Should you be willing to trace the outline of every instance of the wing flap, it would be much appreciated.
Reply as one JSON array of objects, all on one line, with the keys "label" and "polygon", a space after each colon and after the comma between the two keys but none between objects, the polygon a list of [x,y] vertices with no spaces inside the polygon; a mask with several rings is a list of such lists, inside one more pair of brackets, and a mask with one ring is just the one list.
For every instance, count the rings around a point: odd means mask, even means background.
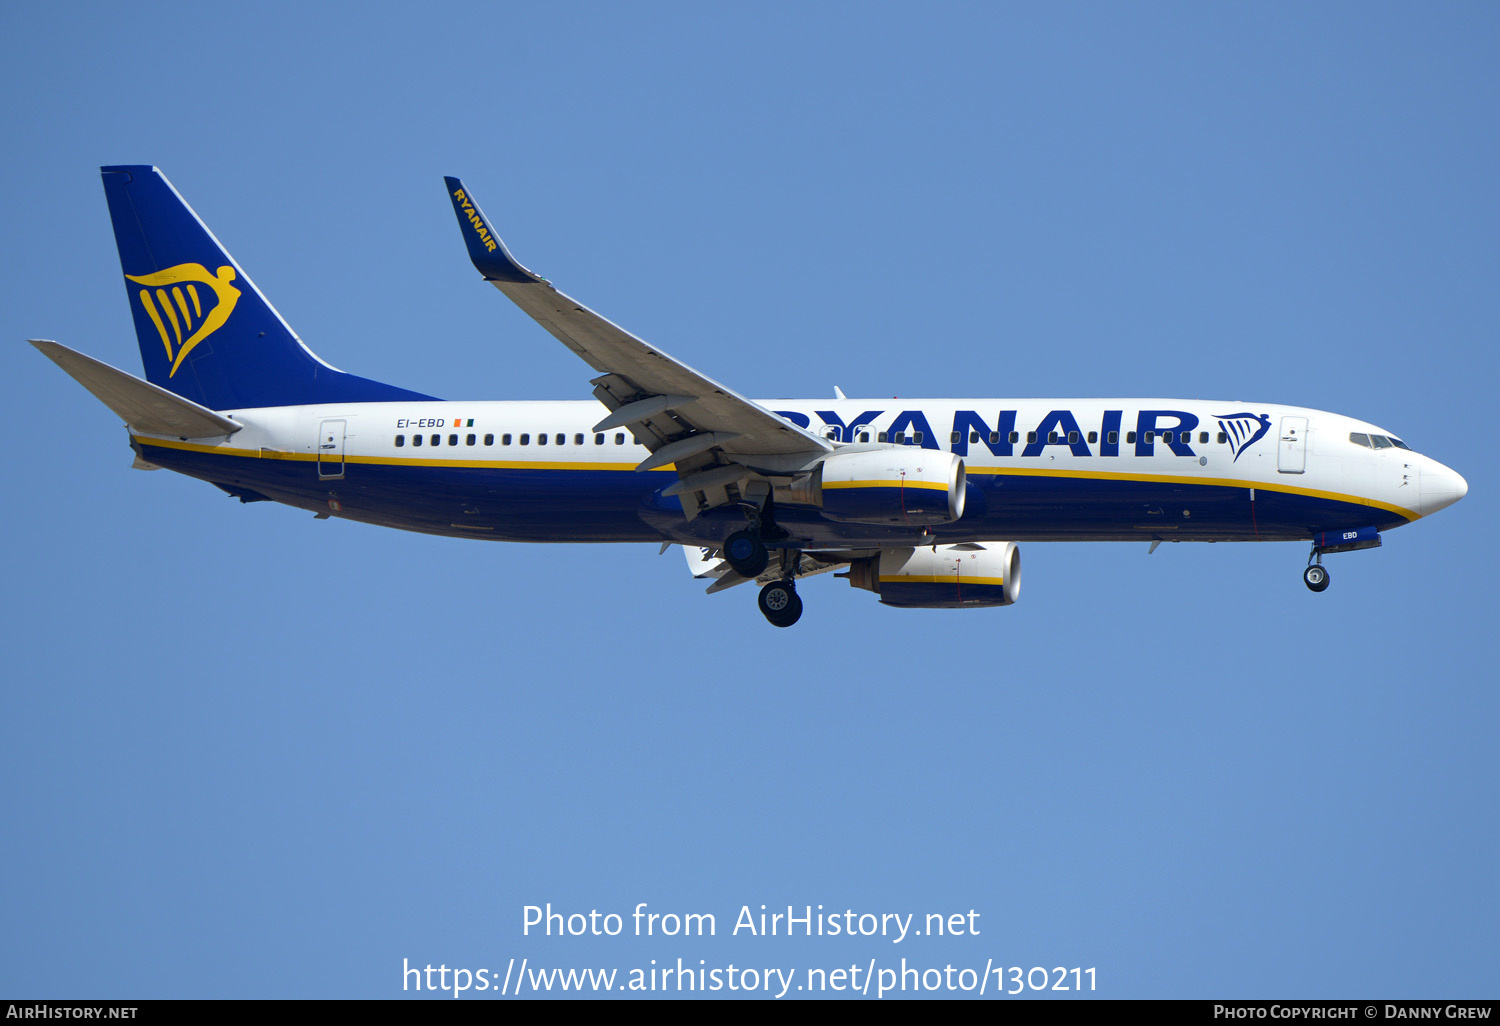
[{"label": "wing flap", "polygon": [[[751,581],[731,568],[718,549],[691,545],[681,545],[689,571],[695,579],[711,581],[706,593],[713,594]],[[792,573],[793,578],[800,579],[821,574],[847,566],[852,555],[838,552],[802,552],[797,555],[797,563]],[[767,584],[784,576],[786,572],[779,559],[773,559],[771,565],[756,579],[756,583]]]}]

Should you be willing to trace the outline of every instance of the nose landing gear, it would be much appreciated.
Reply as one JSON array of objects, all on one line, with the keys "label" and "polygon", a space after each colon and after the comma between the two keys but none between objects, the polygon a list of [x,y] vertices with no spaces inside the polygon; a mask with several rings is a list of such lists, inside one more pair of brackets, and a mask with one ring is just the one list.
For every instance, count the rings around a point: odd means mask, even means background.
[{"label": "nose landing gear", "polygon": [[1304,582],[1309,589],[1315,593],[1325,591],[1328,587],[1331,580],[1327,571],[1320,563],[1310,563],[1304,571],[1303,576]]},{"label": "nose landing gear", "polygon": [[1313,592],[1321,592],[1327,589],[1330,581],[1328,572],[1321,564],[1322,556],[1328,553],[1347,552],[1381,547],[1382,541],[1378,528],[1373,525],[1355,529],[1342,529],[1315,533],[1312,537],[1312,547],[1303,576],[1305,585]]},{"label": "nose landing gear", "polygon": [[[1320,546],[1319,539],[1315,537],[1308,558],[1308,564],[1304,570],[1303,577],[1304,582],[1309,589],[1315,593],[1319,593],[1327,589],[1330,583],[1330,577],[1328,572],[1322,565],[1322,554],[1329,549],[1326,544]],[[1327,538],[1325,533],[1322,539],[1326,542]]]}]

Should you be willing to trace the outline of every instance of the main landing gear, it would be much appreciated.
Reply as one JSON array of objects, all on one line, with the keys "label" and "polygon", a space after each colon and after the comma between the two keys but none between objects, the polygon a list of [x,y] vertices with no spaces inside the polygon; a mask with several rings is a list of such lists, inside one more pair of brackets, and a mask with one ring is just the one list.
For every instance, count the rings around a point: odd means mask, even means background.
[{"label": "main landing gear", "polygon": [[753,580],[764,572],[769,562],[769,553],[758,531],[751,529],[745,529],[731,533],[722,546],[722,553],[733,569],[743,577]]},{"label": "main landing gear", "polygon": [[[733,570],[743,578],[754,580],[762,575],[770,564],[770,554],[764,539],[779,541],[788,538],[788,533],[774,522],[768,491],[757,499],[746,502],[749,526],[728,535],[721,547],[721,553]],[[779,627],[790,627],[799,620],[803,610],[803,604],[795,589],[794,576],[801,559],[800,550],[781,550],[779,554],[783,578],[764,586],[759,594],[758,603],[760,610],[770,623]]]},{"label": "main landing gear", "polygon": [[761,590],[758,601],[760,610],[772,625],[780,627],[789,627],[797,622],[803,612],[803,604],[791,580],[780,580],[767,585]]},{"label": "main landing gear", "polygon": [[[780,554],[782,571],[786,576],[763,587],[759,595],[758,603],[760,610],[770,623],[779,627],[790,627],[798,621],[803,611],[803,604],[795,589],[794,578],[795,569],[800,562],[800,551],[784,550]],[[725,541],[722,551],[725,558],[737,573],[752,580],[764,572],[769,563],[769,552],[758,534],[748,529],[733,534]]]}]

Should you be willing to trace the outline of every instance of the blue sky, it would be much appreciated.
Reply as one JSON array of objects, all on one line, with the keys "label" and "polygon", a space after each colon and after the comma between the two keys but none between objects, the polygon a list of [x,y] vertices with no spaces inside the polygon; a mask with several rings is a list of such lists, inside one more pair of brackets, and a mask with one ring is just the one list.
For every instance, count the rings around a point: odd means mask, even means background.
[{"label": "blue sky", "polygon": [[[469,968],[707,966],[1096,966],[1099,995],[1118,997],[1496,996],[1497,893],[1492,426],[1496,380],[1500,14],[1490,5],[929,5],[566,5],[415,9],[402,5],[54,5],[0,14],[4,138],[3,394],[11,426],[0,731],[0,994],[53,997],[400,997],[402,963]],[[709,597],[655,546],[506,546],[421,537],[234,501],[189,478],[134,471],[118,420],[22,341],[47,336],[133,371],[139,367],[97,166],[159,165],[311,347],[335,366],[451,399],[585,398],[592,372],[472,273],[440,177],[462,175],[520,259],[602,313],[751,396],[1172,396],[1302,404],[1376,421],[1469,478],[1469,498],[1368,552],[1330,557],[1331,590],[1306,592],[1303,545],[1025,545],[1026,594],[1012,609],[899,612],[828,577],[807,583],[803,622],[784,632],[764,623],[747,588]],[[978,937],[732,937],[740,906],[882,913],[980,912]],[[523,906],[715,914],[714,938],[523,937]]]}]

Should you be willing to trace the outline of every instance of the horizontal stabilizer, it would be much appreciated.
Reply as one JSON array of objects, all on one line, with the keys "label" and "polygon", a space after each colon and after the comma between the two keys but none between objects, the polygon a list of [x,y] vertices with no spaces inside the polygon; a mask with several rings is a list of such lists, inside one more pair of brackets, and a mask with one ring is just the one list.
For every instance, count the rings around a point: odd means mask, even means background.
[{"label": "horizontal stabilizer", "polygon": [[242,425],[192,401],[52,341],[32,339],[31,343],[119,416],[131,427],[144,433],[185,438],[219,437],[240,431]]}]

